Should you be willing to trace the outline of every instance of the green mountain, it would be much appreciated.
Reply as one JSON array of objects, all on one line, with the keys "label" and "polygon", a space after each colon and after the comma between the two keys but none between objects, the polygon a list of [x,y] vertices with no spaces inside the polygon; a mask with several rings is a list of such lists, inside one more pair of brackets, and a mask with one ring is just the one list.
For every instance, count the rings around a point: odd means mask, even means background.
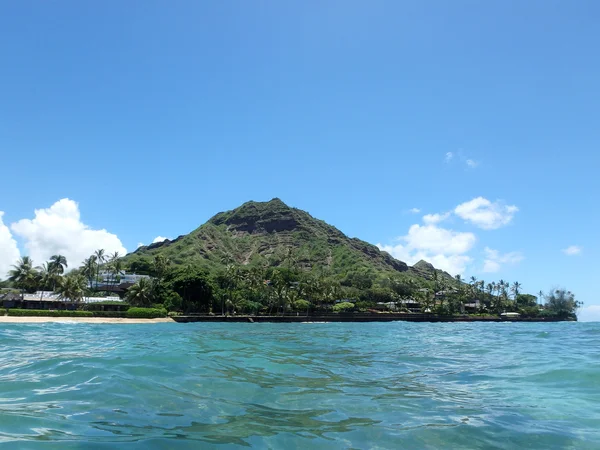
[{"label": "green mountain", "polygon": [[228,264],[278,266],[293,265],[306,270],[315,269],[324,270],[333,275],[343,276],[351,272],[369,272],[375,275],[390,274],[413,278],[431,278],[433,267],[423,262],[412,268],[371,244],[355,238],[349,238],[339,230],[301,210],[289,206],[276,198],[267,202],[248,202],[233,210],[219,213],[195,230],[172,241],[168,240],[140,248],[123,258],[133,271],[145,272],[156,255],[163,255],[177,265],[189,264],[203,267],[211,271],[224,267]]}]

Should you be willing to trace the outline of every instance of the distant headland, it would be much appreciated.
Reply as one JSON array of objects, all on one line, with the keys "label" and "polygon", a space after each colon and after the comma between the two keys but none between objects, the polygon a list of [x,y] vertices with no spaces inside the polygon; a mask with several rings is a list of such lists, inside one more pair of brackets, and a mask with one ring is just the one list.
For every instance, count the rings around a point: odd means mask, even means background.
[{"label": "distant headland", "polygon": [[55,255],[39,267],[27,255],[14,263],[5,281],[0,281],[0,305],[8,316],[106,317],[139,319],[165,317],[204,317],[203,321],[234,321],[234,317],[287,322],[301,321],[301,317],[337,321],[383,321],[396,320],[433,321],[576,320],[576,311],[580,304],[569,290],[559,289],[534,294],[524,292],[520,282],[492,281],[454,277],[425,261],[410,266],[369,243],[347,236],[336,228],[299,209],[289,207],[278,198],[267,202],[248,202],[233,210],[219,213],[187,235],[142,247],[127,255],[107,255],[101,248],[84,261],[80,267],[70,268],[64,255]]}]

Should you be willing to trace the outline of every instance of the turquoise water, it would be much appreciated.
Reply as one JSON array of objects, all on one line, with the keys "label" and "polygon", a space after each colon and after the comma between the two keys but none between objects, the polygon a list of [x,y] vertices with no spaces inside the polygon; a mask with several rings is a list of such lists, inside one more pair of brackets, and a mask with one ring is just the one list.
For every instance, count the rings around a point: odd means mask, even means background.
[{"label": "turquoise water", "polygon": [[121,449],[272,448],[299,449],[532,448],[600,448],[600,323],[496,324],[418,324],[399,322],[357,324],[123,324],[107,325],[68,323],[40,324],[0,324],[0,447],[20,449]]}]

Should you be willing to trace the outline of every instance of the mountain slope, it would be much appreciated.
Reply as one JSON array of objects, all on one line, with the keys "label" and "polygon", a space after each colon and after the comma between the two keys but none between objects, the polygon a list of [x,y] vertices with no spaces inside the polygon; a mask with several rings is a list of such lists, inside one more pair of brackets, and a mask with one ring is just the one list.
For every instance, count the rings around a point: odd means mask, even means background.
[{"label": "mountain slope", "polygon": [[276,198],[268,202],[248,202],[233,210],[219,213],[197,229],[172,241],[166,241],[142,247],[123,258],[134,270],[142,271],[155,255],[162,254],[176,264],[190,264],[205,267],[210,270],[221,268],[230,263],[245,265],[258,264],[276,266],[291,264],[307,269],[316,267],[325,269],[335,274],[342,274],[352,271],[403,273],[409,274],[407,264],[395,259],[375,246],[355,238],[349,238],[336,228],[299,209],[290,207]]}]

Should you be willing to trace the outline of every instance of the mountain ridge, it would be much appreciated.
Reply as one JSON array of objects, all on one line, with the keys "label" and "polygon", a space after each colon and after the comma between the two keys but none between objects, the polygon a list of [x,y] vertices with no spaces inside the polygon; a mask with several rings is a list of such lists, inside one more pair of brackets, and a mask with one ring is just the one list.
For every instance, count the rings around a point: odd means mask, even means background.
[{"label": "mountain ridge", "polygon": [[232,210],[219,212],[194,230],[173,240],[167,240],[140,247],[123,258],[135,269],[143,270],[154,256],[162,254],[176,264],[190,264],[204,267],[209,270],[224,268],[227,264],[279,266],[293,263],[304,269],[318,269],[341,275],[351,272],[362,272],[383,273],[430,279],[435,268],[423,260],[411,267],[370,243],[346,235],[336,227],[314,217],[307,212],[287,205],[278,197],[266,202],[249,201]]}]

